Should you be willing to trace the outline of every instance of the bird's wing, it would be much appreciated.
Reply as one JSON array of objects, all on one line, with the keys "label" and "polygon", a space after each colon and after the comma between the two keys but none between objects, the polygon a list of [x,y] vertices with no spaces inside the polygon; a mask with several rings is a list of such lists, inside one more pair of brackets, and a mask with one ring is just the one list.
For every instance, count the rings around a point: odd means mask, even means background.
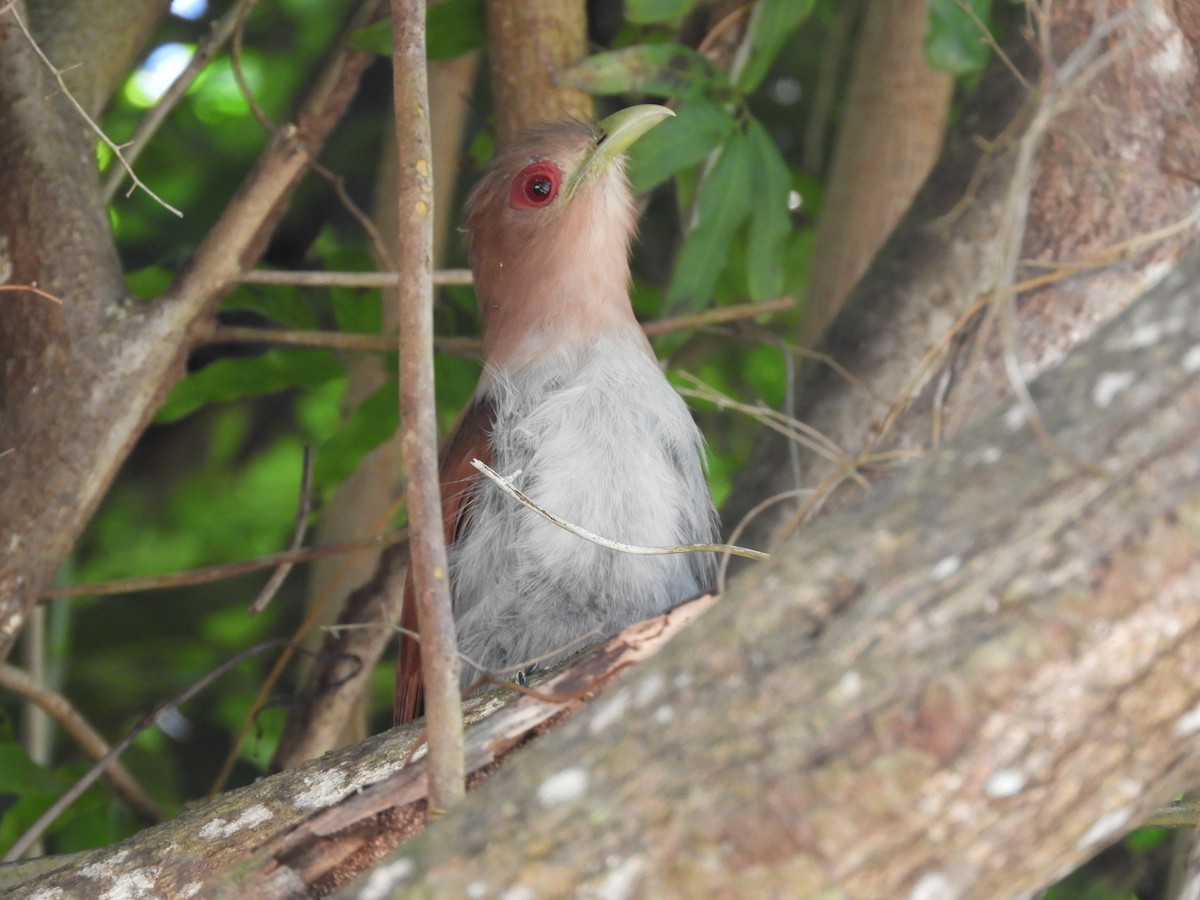
[{"label": "bird's wing", "polygon": [[[477,458],[488,464],[492,463],[490,431],[494,417],[491,401],[484,397],[475,399],[460,418],[442,452],[439,469],[443,512],[444,535],[447,547],[456,542],[468,525],[472,495],[481,477],[470,461]],[[402,636],[394,705],[394,724],[404,724],[423,714],[420,644],[410,637]],[[405,584],[401,617],[402,629],[419,632],[414,584],[410,567]]]}]

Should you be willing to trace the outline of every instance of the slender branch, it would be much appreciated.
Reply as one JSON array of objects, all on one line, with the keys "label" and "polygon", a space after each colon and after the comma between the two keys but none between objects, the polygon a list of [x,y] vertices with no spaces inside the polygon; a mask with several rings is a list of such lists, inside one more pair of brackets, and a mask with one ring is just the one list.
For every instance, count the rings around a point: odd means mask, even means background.
[{"label": "slender branch", "polygon": [[[218,326],[206,342],[214,344],[231,343],[268,344],[287,347],[318,348],[351,352],[395,352],[397,348],[396,336],[330,331],[279,329],[266,329],[249,326]],[[467,336],[437,337],[434,342],[435,352],[469,358],[478,358],[483,344],[479,338]]]},{"label": "slender branch", "polygon": [[63,78],[63,70],[58,69],[45,54],[26,27],[15,6],[11,4],[0,9],[0,13],[7,11],[12,15],[24,37],[55,79],[62,93],[89,127],[112,152],[123,168],[127,171],[135,186],[142,190],[163,207],[178,217],[182,217],[182,212],[166,202],[138,178],[131,165],[126,159],[120,146],[113,142],[88,114],[82,105],[69,90]]},{"label": "slender branch", "polygon": [[[241,748],[254,725],[255,718],[264,705],[294,655],[301,650],[301,643],[322,617],[328,604],[337,594],[338,583],[351,569],[352,559],[344,560],[337,574],[327,583],[324,590],[310,606],[304,620],[296,627],[291,638],[260,685],[232,743],[222,767],[206,795],[206,800],[211,800],[224,789],[240,756]],[[396,513],[394,509],[388,512],[383,521],[374,524],[379,528]]]},{"label": "slender branch", "polygon": [[342,206],[361,227],[375,253],[379,263],[393,269],[397,268],[383,237],[372,219],[355,201],[346,188],[344,176],[333,171],[314,159],[311,163],[313,171],[329,183]]},{"label": "slender branch", "polygon": [[448,809],[465,795],[464,750],[456,635],[449,590],[437,461],[437,438],[433,380],[432,265],[433,228],[432,161],[427,82],[424,1],[391,0],[394,40],[393,62],[398,174],[397,186],[398,214],[397,266],[406,274],[397,289],[401,343],[400,363],[401,449],[409,480],[407,487],[408,513],[413,537],[410,544],[418,619],[423,637],[422,667],[429,746],[429,799],[431,812]]},{"label": "slender branch", "polygon": [[[730,543],[736,542],[751,522],[764,511],[774,505],[789,500],[807,496],[812,494],[812,489],[798,488],[777,493],[762,500],[744,514],[730,534]],[[723,554],[720,560],[717,581],[714,592],[718,596],[724,595],[728,570],[731,554]]]},{"label": "slender branch", "polygon": [[522,492],[513,486],[510,479],[500,475],[479,459],[472,459],[471,464],[505,493],[553,524],[583,539],[602,547],[618,552],[634,555],[654,556],[696,552],[718,552],[759,561],[770,559],[769,554],[752,549],[723,544],[699,544],[652,547],[639,546],[610,540],[564,520],[538,505]]},{"label": "slender branch", "polygon": [[[289,552],[296,552],[301,548],[307,528],[311,511],[313,470],[313,453],[311,447],[304,448],[300,494],[292,541],[289,547]],[[250,607],[251,614],[257,616],[263,611],[276,594],[294,565],[294,561],[286,560],[279,564]]]},{"label": "slender branch", "polygon": [[[126,162],[130,165],[136,162],[154,135],[201,73],[229,38],[244,9],[256,4],[260,0],[241,0],[213,24],[210,33],[197,47],[186,66],[142,119],[130,140],[124,145]],[[127,175],[127,166],[113,169],[106,181],[103,190],[104,203],[110,203]]]},{"label": "slender branch", "polygon": [[794,298],[784,297],[774,299],[711,309],[695,313],[670,317],[643,324],[643,329],[648,336],[653,337],[670,332],[714,326],[789,310],[795,306]]},{"label": "slender branch", "polygon": [[[252,269],[242,273],[240,280],[244,283],[371,288],[396,287],[400,281],[400,275],[394,272],[285,271]],[[437,270],[432,273],[432,283],[440,286],[473,284],[470,269]]]},{"label": "slender branch", "polygon": [[131,729],[127,735],[115,745],[100,759],[32,825],[21,835],[0,861],[11,862],[20,858],[57,818],[87,790],[132,743],[139,734],[160,722],[167,713],[177,708],[208,687],[211,683],[242,662],[262,652],[286,644],[284,640],[272,640],[258,644],[239,653],[198,680],[180,694],[145,717]]},{"label": "slender branch", "polygon": [[[0,663],[0,686],[24,698],[41,709],[55,721],[92,760],[102,760],[110,751],[110,747],[103,737],[79,712],[67,698],[40,683],[23,670],[6,663]],[[146,822],[155,823],[163,820],[162,810],[119,761],[114,760],[103,770],[115,790]]]},{"label": "slender branch", "polygon": [[40,599],[58,597],[102,596],[201,584],[224,580],[288,563],[314,560],[375,547],[385,547],[408,540],[407,528],[390,533],[375,534],[365,538],[294,551],[287,551],[244,561],[220,564],[164,575],[137,577],[48,589],[40,595]]},{"label": "slender branch", "polygon": [[815,454],[837,465],[848,473],[853,472],[856,463],[848,453],[815,428],[762,404],[747,404],[736,400],[708,385],[689,372],[679,372],[683,378],[693,384],[694,388],[683,388],[678,391],[685,397],[705,400],[714,404],[720,409],[732,409],[748,415],[761,424],[777,432],[789,440],[805,446]]},{"label": "slender branch", "polygon": [[27,292],[51,301],[61,306],[64,302],[60,297],[38,288],[36,284],[32,283],[23,285],[0,285],[0,292]]},{"label": "slender branch", "polygon": [[241,56],[246,18],[253,6],[257,4],[257,0],[253,0],[247,7],[241,9],[234,23],[230,55],[231,71],[242,95],[251,113],[268,134],[274,135],[277,127],[257,101],[245,77],[241,62]]},{"label": "slender branch", "polygon": [[[245,326],[218,326],[208,339],[207,343],[249,343],[312,348],[323,348],[342,351],[391,352],[396,351],[396,340],[390,336],[315,330],[270,329]],[[643,330],[651,338],[675,332],[736,322],[790,309],[795,303],[791,297],[725,307],[644,323]],[[473,357],[479,354],[482,344],[479,338],[464,336],[434,337],[434,351],[451,355]],[[373,275],[377,273],[294,273],[304,275]],[[289,282],[318,285],[325,282],[316,280]],[[827,361],[841,373],[846,371],[831,360]],[[265,281],[261,283],[290,283],[282,278],[276,282]],[[361,283],[342,286],[366,286]],[[807,355],[821,356],[806,350]]]}]

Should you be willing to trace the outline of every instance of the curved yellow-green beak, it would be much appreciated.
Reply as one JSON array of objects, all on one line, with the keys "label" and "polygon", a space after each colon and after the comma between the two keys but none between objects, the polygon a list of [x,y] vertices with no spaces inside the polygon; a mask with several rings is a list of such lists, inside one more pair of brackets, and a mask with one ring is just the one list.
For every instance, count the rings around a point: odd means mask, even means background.
[{"label": "curved yellow-green beak", "polygon": [[676,115],[673,111],[660,105],[644,104],[627,108],[609,116],[598,123],[597,128],[601,136],[596,146],[569,177],[564,187],[563,200],[569,202],[580,184],[604,171],[644,134],[665,119]]}]

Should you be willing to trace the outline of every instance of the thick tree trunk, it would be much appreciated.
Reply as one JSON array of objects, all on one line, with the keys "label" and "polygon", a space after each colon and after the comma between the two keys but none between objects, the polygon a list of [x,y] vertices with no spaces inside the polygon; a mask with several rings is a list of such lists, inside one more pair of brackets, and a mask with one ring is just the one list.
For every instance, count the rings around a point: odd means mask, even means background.
[{"label": "thick tree trunk", "polygon": [[[128,301],[93,162],[93,146],[82,138],[76,112],[55,92],[45,70],[9,15],[0,16],[0,160],[6,188],[0,192],[0,275],[7,284],[33,284],[62,298],[61,307],[31,294],[5,293],[0,304],[0,359],[4,364],[0,446],[5,452],[0,493],[0,659],[10,650],[31,606],[65,558],[135,440],[182,369],[185,354],[211,327],[211,312],[243,270],[257,259],[289,196],[355,92],[362,72],[374,57],[342,44],[294,121],[279,130],[191,262],[165,296],[151,306]],[[365,0],[356,19],[360,26],[376,16],[382,0]]]},{"label": "thick tree trunk", "polygon": [[[61,299],[60,305],[31,293],[0,293],[0,405],[0,536],[0,659],[7,655],[22,625],[27,608],[69,551],[146,419],[180,345],[166,346],[142,309],[128,300],[94,162],[96,137],[65,98],[10,12],[0,15],[0,153],[0,284],[35,285]],[[98,39],[66,43],[43,12],[36,18],[61,53],[50,58],[60,69],[79,64],[90,87],[80,101],[95,114],[117,83],[109,58],[126,72],[138,47],[122,46],[124,57]],[[59,3],[55,8],[71,19],[81,4]],[[138,11],[153,22],[162,11],[141,3]],[[24,3],[15,8],[29,22]],[[94,31],[80,26],[84,38]],[[129,30],[145,36],[144,27]]]},{"label": "thick tree trunk", "polygon": [[[1005,50],[1031,86],[1023,86],[1004,64],[993,63],[947,144],[947,150],[904,221],[858,286],[820,348],[860,379],[855,385],[824,365],[812,364],[799,377],[794,415],[841,447],[847,459],[837,461],[802,451],[803,487],[816,489],[827,505],[830,485],[845,483],[846,463],[890,451],[918,454],[1013,392],[1004,369],[1005,345],[1027,379],[1053,364],[1161,277],[1196,242],[1200,224],[1192,214],[1200,197],[1200,168],[1186,149],[1196,143],[1199,33],[1177,4],[1162,2],[1108,3],[1109,20],[1097,21],[1095,3],[1054,2],[1045,37],[1034,47],[1014,21]],[[763,498],[794,488],[785,444],[768,438],[735,490],[722,516],[729,528]],[[796,505],[780,504],[754,519],[742,541],[767,548],[795,524]],[[990,325],[955,326],[975,308]],[[1016,318],[998,313],[1009,307],[1015,289],[1018,299]],[[844,489],[838,503],[858,494]],[[866,465],[869,479],[879,468]]]},{"label": "thick tree trunk", "polygon": [[1200,606],[1194,600],[1200,562],[1200,258],[1194,258],[1150,296],[1035,385],[1034,396],[1049,432],[1079,457],[1104,469],[1100,478],[1067,465],[1034,434],[1018,405],[997,413],[843,514],[829,517],[783,547],[777,559],[740,579],[718,605],[650,665],[530,751],[480,791],[473,803],[435,825],[375,874],[419,895],[456,897],[481,884],[487,897],[528,887],[535,895],[625,885],[629,895],[931,896],[1001,898],[1039,890],[1136,825],[1145,812],[1200,779]]}]

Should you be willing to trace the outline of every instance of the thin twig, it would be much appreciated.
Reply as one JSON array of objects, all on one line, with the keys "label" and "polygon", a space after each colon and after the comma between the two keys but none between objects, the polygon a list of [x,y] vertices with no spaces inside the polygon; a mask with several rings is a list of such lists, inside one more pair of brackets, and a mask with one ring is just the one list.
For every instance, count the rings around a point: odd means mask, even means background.
[{"label": "thin twig", "polygon": [[[527,669],[542,662],[562,655],[582,645],[593,638],[601,636],[600,628],[593,628],[565,644],[546,653],[538,655],[500,669],[490,670],[468,655],[459,650],[458,655],[460,660],[475,669],[488,675],[498,676]],[[340,632],[382,627],[380,623],[345,623],[323,626],[321,630],[336,634]],[[395,622],[389,626],[391,630],[418,643],[422,642],[420,634]],[[473,687],[463,692],[462,696],[467,697],[474,691]]]},{"label": "thin twig", "polygon": [[989,46],[1005,66],[1026,91],[1032,91],[1032,87],[1019,69],[996,40],[987,25],[979,16],[971,4],[963,0],[955,0],[956,4],[972,21],[982,34],[983,42]]},{"label": "thin twig", "polygon": [[678,391],[682,396],[709,401],[719,408],[732,409],[743,413],[788,439],[803,445],[819,456],[833,463],[852,477],[858,477],[854,474],[855,464],[850,455],[817,429],[760,403],[748,404],[736,400],[708,385],[690,373],[681,371],[680,376],[694,385],[694,389],[683,388]]},{"label": "thin twig", "polygon": [[38,288],[34,282],[26,285],[11,285],[13,284],[0,285],[0,291],[19,292],[27,292],[51,301],[62,306],[63,301],[60,297]]},{"label": "thin twig", "polygon": [[640,546],[610,540],[581,527],[568,522],[541,507],[512,485],[511,480],[500,475],[479,459],[472,459],[471,464],[505,493],[553,524],[576,536],[607,549],[632,555],[655,556],[699,552],[709,552],[724,553],[758,561],[769,559],[770,555],[756,550],[724,544],[699,544],[653,547]]},{"label": "thin twig", "polygon": [[39,600],[58,597],[103,596],[202,584],[229,579],[283,564],[319,559],[377,547],[382,548],[408,540],[407,528],[392,532],[372,535],[365,538],[300,550],[283,552],[243,561],[219,564],[165,575],[137,577],[63,587],[50,587],[41,593]]},{"label": "thin twig", "polygon": [[[217,326],[207,340],[208,344],[269,344],[283,347],[316,348],[348,352],[396,352],[399,343],[394,335],[352,333],[331,331],[257,328],[253,326]],[[483,342],[477,337],[435,337],[434,350],[439,353],[468,358],[479,358]]]},{"label": "thin twig", "polygon": [[795,304],[794,298],[784,297],[775,299],[715,308],[695,313],[664,318],[643,324],[643,329],[649,338],[668,333],[713,326],[781,312],[793,308]]},{"label": "thin twig", "polygon": [[311,161],[311,169],[330,184],[343,208],[358,222],[372,247],[380,264],[384,265],[393,270],[398,269],[391,252],[371,217],[357,204],[346,189],[344,176],[333,171],[315,159]]},{"label": "thin twig", "polygon": [[[252,269],[242,273],[239,280],[245,283],[295,285],[321,287],[383,288],[394,287],[401,281],[398,272],[286,271],[265,269]],[[439,286],[456,285],[471,285],[473,281],[470,269],[435,270],[432,274],[432,283]]]},{"label": "thin twig", "polygon": [[[313,471],[313,454],[311,446],[305,446],[303,454],[301,486],[293,536],[288,552],[293,553],[301,549],[308,524],[311,510]],[[275,595],[294,566],[291,560],[280,563],[249,608],[251,614],[257,616],[264,610]]]},{"label": "thin twig", "polygon": [[[65,697],[42,684],[20,668],[0,662],[0,686],[36,705],[55,721],[92,760],[102,760],[111,749],[103,737]],[[163,811],[119,761],[113,759],[104,771],[117,794],[149,824],[163,821]]]},{"label": "thin twig", "polygon": [[[396,338],[390,336],[329,331],[260,328],[249,326],[216,326],[206,343],[251,343],[357,352],[394,352],[397,348]],[[645,323],[643,329],[649,337],[753,318],[789,308],[795,303],[791,298],[749,303]],[[434,338],[434,351],[444,354],[467,357],[478,356],[483,344],[478,337],[447,336]],[[342,273],[347,274],[375,274],[371,273]]]},{"label": "thin twig", "polygon": [[[142,119],[129,141],[125,143],[126,159],[130,165],[136,162],[158,130],[201,73],[229,38],[237,21],[243,13],[243,9],[254,5],[260,0],[239,0],[239,2],[213,23],[210,33],[197,47],[186,66]],[[103,189],[104,203],[110,203],[127,174],[125,168],[115,168],[109,175]]]},{"label": "thin twig", "polygon": [[21,835],[0,861],[11,862],[20,859],[33,843],[37,841],[49,826],[97,780],[113,761],[117,759],[141,733],[161,721],[164,716],[192,698],[224,674],[244,661],[262,652],[284,645],[286,641],[277,639],[261,643],[241,652],[198,680],[177,696],[161,706],[138,722],[121,741],[116,744],[99,760],[31,826]]},{"label": "thin twig", "polygon": [[397,187],[398,224],[396,263],[405,276],[397,287],[398,318],[401,341],[399,377],[402,430],[401,451],[408,477],[407,506],[411,531],[411,572],[423,641],[421,657],[429,747],[429,807],[432,814],[451,808],[465,796],[464,741],[455,624],[451,606],[439,483],[436,412],[434,403],[432,246],[433,242],[433,186],[425,27],[425,0],[391,0],[393,31],[393,82],[398,170]]},{"label": "thin twig", "polygon": [[[748,525],[759,515],[772,506],[784,501],[808,495],[814,492],[810,489],[802,489],[798,488],[774,494],[761,501],[744,514],[730,534],[729,539],[730,543],[736,542]],[[726,553],[721,556],[715,593],[722,596],[725,592],[726,577],[731,554]]]},{"label": "thin twig", "polygon": [[[1032,398],[1020,367],[1017,329],[1016,276],[1020,250],[1023,243],[1034,170],[1035,155],[1051,123],[1068,103],[1095,78],[1133,45],[1141,35],[1137,28],[1112,47],[1106,47],[1107,38],[1145,8],[1145,3],[1136,3],[1091,29],[1088,37],[1056,71],[1018,146],[1006,204],[1008,212],[1001,273],[993,298],[995,313],[999,326],[1003,366],[1010,385],[1026,414],[1027,421],[1044,446],[1065,462],[1096,477],[1104,477],[1102,466],[1079,459],[1049,433]],[[1043,20],[1042,31],[1049,33],[1049,24]]]},{"label": "thin twig", "polygon": [[169,204],[160,197],[138,178],[131,165],[126,159],[120,146],[113,142],[90,116],[69,90],[62,76],[62,72],[47,57],[28,30],[14,5],[10,5],[0,10],[9,12],[17,23],[18,27],[31,47],[54,77],[63,95],[71,104],[92,130],[111,151],[128,173],[135,186],[141,189],[163,207],[177,216],[182,217],[182,212]]},{"label": "thin twig", "polygon": [[239,11],[234,23],[233,34],[230,50],[231,71],[251,113],[269,135],[273,135],[278,128],[262,108],[250,88],[242,70],[241,59],[245,21],[257,0],[253,1]]}]

